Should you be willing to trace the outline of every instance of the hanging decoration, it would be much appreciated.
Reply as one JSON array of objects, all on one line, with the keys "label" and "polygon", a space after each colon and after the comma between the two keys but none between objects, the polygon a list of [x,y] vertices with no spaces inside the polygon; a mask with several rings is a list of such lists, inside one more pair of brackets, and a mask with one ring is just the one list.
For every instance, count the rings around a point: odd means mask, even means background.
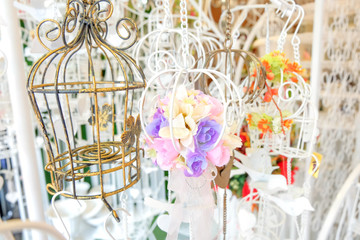
[{"label": "hanging decoration", "polygon": [[[224,124],[224,106],[215,98],[205,94],[198,90],[192,90],[188,91],[184,86],[180,86],[176,92],[174,98],[170,95],[159,101],[157,110],[152,117],[152,121],[147,125],[146,130],[152,139],[152,143],[149,141],[147,153],[153,158],[155,164],[164,170],[182,169],[186,177],[200,177],[210,164],[221,167],[225,165],[230,161],[231,153],[235,148],[242,145],[241,139],[237,137],[228,129],[224,134],[223,122]],[[172,127],[170,127],[169,118],[173,119]],[[172,133],[174,137],[174,145],[171,137]],[[224,137],[220,138],[221,134]]]},{"label": "hanging decoration", "polygon": [[[295,83],[299,81],[295,74],[300,75],[304,71],[300,65],[296,62],[292,62],[284,56],[286,55],[278,51],[274,51],[263,56],[260,60],[266,70],[266,90],[261,99],[264,103],[269,103],[273,101],[274,105],[278,108],[276,101],[279,94],[279,88],[281,88],[283,95],[291,95],[285,90],[289,88],[287,82],[291,81]],[[283,109],[277,109],[279,110],[274,116],[266,113],[267,112],[251,112],[247,114],[247,122],[251,130],[256,129],[263,134],[268,133],[275,133],[273,134],[283,133],[291,127],[293,120],[288,118],[292,114],[292,113]],[[253,76],[257,75],[256,68],[253,71]],[[284,118],[287,118],[285,121]],[[286,84],[284,88],[284,84]]]},{"label": "hanging decoration", "polygon": [[[125,51],[135,44],[137,40],[137,29],[135,24],[130,18],[121,18],[111,29],[107,22],[113,14],[113,3],[109,0],[68,0],[64,19],[61,24],[53,19],[45,20],[38,25],[36,33],[39,40],[43,47],[49,51],[32,66],[28,79],[28,93],[45,140],[48,159],[45,169],[51,173],[51,183],[47,184],[47,190],[52,194],[71,188],[71,193],[61,193],[66,197],[85,200],[98,198],[102,200],[118,221],[118,216],[107,201],[107,197],[122,192],[134,185],[140,178],[140,160],[141,150],[139,140],[141,129],[139,116],[134,115],[136,110],[133,103],[137,91],[145,87],[145,77],[141,69],[136,63]],[[92,181],[100,184],[100,191],[96,193],[84,194],[78,194],[77,185],[79,181]],[[80,127],[84,120],[77,117],[78,112],[88,113],[87,119],[91,129],[87,137],[92,143],[81,141],[82,132]],[[105,188],[106,182],[112,176],[122,179],[122,184]],[[83,75],[75,77],[68,75],[69,66],[78,66],[80,72],[84,71]],[[62,46],[52,50],[46,45],[62,38]],[[85,97],[89,99],[86,104],[76,107],[76,101]],[[85,64],[77,64],[75,56],[81,56]],[[102,77],[102,71],[109,71],[108,78]],[[104,59],[103,66],[97,64],[99,58]],[[116,40],[116,47],[112,44],[114,36],[120,37]],[[112,38],[107,38],[108,33],[112,33]]]},{"label": "hanging decoration", "polygon": [[[186,1],[180,1],[181,37],[181,51],[177,50],[182,55],[171,58],[174,68],[157,68],[158,72],[150,78],[140,101],[140,111],[147,148],[147,155],[161,168],[169,171],[168,197],[169,203],[165,206],[170,215],[163,215],[159,217],[158,225],[167,233],[167,239],[175,239],[178,235],[180,225],[183,221],[189,223],[189,233],[191,239],[212,239],[217,233],[204,229],[210,226],[217,230],[214,219],[214,213],[215,203],[212,195],[211,184],[216,176],[217,171],[215,166],[225,166],[232,158],[232,149],[241,146],[241,140],[235,134],[240,111],[238,105],[242,95],[226,75],[215,70],[210,70],[202,67],[204,55],[193,47],[198,41],[195,35],[189,38]],[[211,90],[211,94],[205,94],[198,90],[200,82],[204,79],[212,81],[215,86]],[[153,199],[149,205],[153,207],[160,206],[164,204]],[[146,120],[143,109],[152,109],[152,113]],[[168,228],[164,226],[163,222],[169,222]],[[149,91],[156,89],[155,94]]]},{"label": "hanging decoration", "polygon": [[[238,88],[241,92],[241,98],[237,106],[241,112],[240,117],[237,121],[234,127],[234,133],[238,134],[241,127],[244,112],[244,105],[251,103],[259,96],[265,87],[265,83],[266,72],[260,61],[254,54],[247,51],[232,48],[233,41],[232,30],[232,14],[230,10],[230,1],[226,1],[226,11],[225,9],[226,18],[225,23],[226,27],[225,31],[224,48],[213,51],[208,54],[205,63],[205,68],[215,69],[221,72],[231,79],[234,83],[239,82]],[[230,171],[233,165],[233,160],[224,166],[217,166],[217,176],[215,179],[215,183],[220,187],[225,189],[222,201],[222,212],[223,221],[222,226],[223,238],[226,239],[227,229],[227,191],[226,189],[229,183],[230,175]],[[202,78],[201,87],[205,93],[211,93],[212,82]],[[246,74],[239,76],[239,81],[235,80],[236,74],[236,70],[239,63],[245,68],[240,70]],[[238,148],[242,147],[242,142],[238,144]],[[251,74],[253,70],[257,74]]]},{"label": "hanging decoration", "polygon": [[[288,5],[285,12],[281,14],[281,5],[278,10],[282,16],[287,16],[288,18],[279,37],[277,51],[270,52],[269,32],[267,32],[265,42],[266,53],[260,60],[266,71],[265,88],[253,102],[244,106],[247,116],[249,149],[238,149],[235,154],[236,160],[234,164],[238,169],[233,170],[243,175],[238,176],[236,181],[229,185],[239,194],[240,188],[243,200],[239,206],[239,212],[252,210],[246,213],[256,219],[256,222],[240,234],[246,238],[259,237],[263,239],[282,239],[278,233],[284,225],[277,222],[283,222],[288,226],[296,227],[297,234],[301,238],[308,224],[306,214],[313,209],[308,199],[310,190],[309,176],[305,178],[302,185],[298,181],[295,187],[293,179],[295,164],[312,157],[312,148],[315,140],[316,112],[310,101],[311,91],[309,84],[302,76],[303,72],[300,62],[299,46],[300,41],[297,36],[303,17],[303,9],[291,1]],[[289,60],[282,51],[286,40],[287,32],[296,25],[291,43],[294,49],[294,61]],[[296,217],[301,215],[301,226],[295,217],[292,221],[286,222],[287,215]],[[268,5],[258,7],[265,8],[265,16],[269,14]],[[257,76],[256,69],[251,71],[253,76]],[[239,215],[239,223],[244,220]],[[269,25],[267,21],[267,31],[269,31]],[[292,16],[293,12],[298,15]]]}]

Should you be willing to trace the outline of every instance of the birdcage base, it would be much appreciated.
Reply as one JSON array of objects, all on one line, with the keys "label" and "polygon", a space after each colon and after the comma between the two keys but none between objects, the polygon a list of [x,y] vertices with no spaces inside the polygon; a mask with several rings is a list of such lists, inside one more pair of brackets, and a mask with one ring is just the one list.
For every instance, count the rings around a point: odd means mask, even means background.
[{"label": "birdcage base", "polygon": [[[76,182],[87,177],[92,178],[97,177],[104,186],[103,177],[108,174],[114,173],[115,171],[119,171],[119,178],[122,174],[123,184],[120,188],[110,191],[105,191],[102,185],[100,194],[82,196],[75,194],[64,194],[65,197],[84,199],[104,198],[118,193],[127,189],[136,183],[140,178],[140,156],[139,152],[143,150],[136,147],[127,147],[119,142],[113,141],[109,142],[106,142],[79,147],[63,153],[57,156],[45,166],[45,169],[51,173],[53,177],[53,181],[48,188],[49,193],[53,193],[58,192],[63,190],[64,184],[69,183],[71,186],[73,182],[76,187]],[[73,192],[77,193],[75,188]]]},{"label": "birdcage base", "polygon": [[[113,141],[115,142],[105,142],[98,144],[87,145],[73,149],[69,155],[69,150],[55,157],[54,162],[59,163],[63,161],[70,160],[74,163],[81,164],[86,164],[90,165],[99,164],[99,151],[100,153],[100,160],[102,164],[112,162],[120,159],[123,157],[122,152],[122,147],[120,142]],[[129,154],[128,152],[124,155]],[[66,165],[66,164],[62,166],[64,167]]]}]

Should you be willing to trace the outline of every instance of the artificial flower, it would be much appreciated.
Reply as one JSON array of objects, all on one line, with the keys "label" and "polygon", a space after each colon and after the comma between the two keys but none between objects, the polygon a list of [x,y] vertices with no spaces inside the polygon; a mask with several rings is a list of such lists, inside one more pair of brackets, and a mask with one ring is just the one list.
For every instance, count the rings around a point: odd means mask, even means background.
[{"label": "artificial flower", "polygon": [[188,168],[184,170],[184,172],[185,176],[192,177],[197,177],[201,175],[204,171],[208,165],[208,164],[204,155],[200,152],[191,152],[191,151],[187,154],[186,159],[186,164]]},{"label": "artificial flower", "polygon": [[[287,183],[289,183],[288,176],[289,178],[288,173],[288,161],[286,160],[280,162],[279,161],[277,165],[279,166],[281,172],[281,176],[282,174],[286,179]],[[291,176],[290,184],[294,184],[295,180],[295,174],[298,169],[298,167],[294,167],[294,168],[292,167],[290,175],[291,175],[290,178]]]},{"label": "artificial flower", "polygon": [[[252,200],[248,197],[247,197],[251,192],[250,187],[247,181],[246,180],[243,186],[242,192],[242,196],[244,199],[245,197],[247,201],[248,201]],[[257,190],[254,188],[252,189],[253,193],[257,193]],[[255,199],[257,196],[257,194],[254,194],[252,198],[253,199]]]},{"label": "artificial flower", "polygon": [[281,132],[282,128],[281,123],[282,125],[280,116],[276,116],[278,117],[273,118],[272,123],[272,127],[274,132],[276,133]]},{"label": "artificial flower", "polygon": [[[176,160],[179,154],[175,148],[171,140],[169,139],[159,138],[155,138],[150,146],[150,148],[155,149],[156,151],[156,163],[161,169],[165,170],[169,170],[173,168],[176,164],[175,160]],[[179,146],[175,140],[175,143],[179,149]]]},{"label": "artificial flower", "polygon": [[[149,135],[150,139],[146,141],[147,147],[146,153],[161,169],[166,170],[177,168],[183,169],[185,176],[197,177],[201,175],[207,167],[209,162],[219,166],[227,164],[231,156],[232,150],[242,146],[241,138],[235,135],[236,127],[226,127],[221,140],[219,139],[221,134],[224,115],[224,106],[215,98],[196,90],[187,91],[185,86],[181,86],[176,90],[175,95],[169,94],[165,97],[158,100],[158,108],[151,118],[152,120],[146,128]],[[173,140],[176,145],[176,149],[173,144]],[[172,118],[170,121],[170,114]]]},{"label": "artificial flower", "polygon": [[[185,122],[184,116],[181,114],[179,114],[173,119],[172,124],[172,131],[175,138],[176,139],[183,139],[187,138],[190,133],[191,135],[191,131],[186,127]],[[170,126],[166,126],[166,127],[160,129],[159,134],[160,137],[165,138],[171,138],[171,135]]]},{"label": "artificial flower", "polygon": [[223,145],[223,141],[221,141],[217,146],[207,153],[206,158],[216,166],[223,166],[225,165],[229,162],[231,154],[229,148]]},{"label": "artificial flower", "polygon": [[211,108],[210,112],[211,116],[217,116],[215,117],[221,116],[224,110],[223,106],[217,99],[212,97],[208,97],[208,100],[211,104]]},{"label": "artificial flower", "polygon": [[169,125],[169,123],[168,121],[163,114],[163,110],[160,108],[159,107],[153,116],[153,119],[151,123],[146,127],[146,131],[149,135],[150,136],[154,138],[158,138],[160,129],[164,127]]},{"label": "artificial flower", "polygon": [[284,125],[284,127],[289,128],[290,128],[290,127],[293,122],[293,120],[291,119],[287,119],[283,121]]},{"label": "artificial flower", "polygon": [[269,120],[265,119],[261,119],[258,123],[258,127],[260,131],[261,129],[262,133],[266,133],[269,132],[271,133],[272,131],[270,127],[271,122],[270,124]]},{"label": "artificial flower", "polygon": [[[293,121],[292,119],[287,119],[282,121],[280,114],[278,115],[273,116],[275,117],[265,114],[267,113],[259,113],[253,112],[248,114],[248,118],[246,119],[248,123],[250,129],[254,130],[256,129],[262,133],[262,134],[269,133],[273,133],[277,134],[283,131],[283,129],[286,130],[290,129],[291,125]],[[288,111],[282,111],[282,117],[285,118],[290,116],[292,114]]]},{"label": "artificial flower", "polygon": [[207,151],[211,150],[218,139],[220,135],[221,129],[221,125],[216,122],[215,120],[204,119],[200,121],[198,126],[198,130],[195,136],[196,143],[198,148],[202,151]]},{"label": "artificial flower", "polygon": [[287,63],[285,67],[284,72],[287,72],[300,74],[305,70],[303,70],[301,64],[300,66],[297,62],[293,62],[291,63]]},{"label": "artificial flower", "polygon": [[229,148],[230,149],[234,149],[242,147],[243,143],[241,138],[236,134],[238,127],[239,126],[235,123],[230,126],[231,127],[226,127],[225,132],[222,139],[223,141],[223,145]]}]

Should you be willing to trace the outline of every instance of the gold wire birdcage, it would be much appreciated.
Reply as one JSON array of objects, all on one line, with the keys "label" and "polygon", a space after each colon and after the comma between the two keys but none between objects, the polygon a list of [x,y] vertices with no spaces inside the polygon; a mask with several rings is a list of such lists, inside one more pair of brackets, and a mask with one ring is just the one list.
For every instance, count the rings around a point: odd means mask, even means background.
[{"label": "gold wire birdcage", "polygon": [[[136,24],[130,18],[123,18],[109,24],[107,22],[113,14],[113,5],[110,0],[68,0],[64,20],[60,23],[51,19],[45,20],[39,24],[36,31],[40,44],[49,51],[33,65],[29,74],[27,86],[30,99],[44,137],[48,160],[45,169],[51,173],[51,183],[47,184],[47,191],[52,194],[66,189],[66,184],[71,188],[70,193],[61,193],[66,197],[85,200],[98,198],[102,199],[114,216],[118,219],[116,214],[105,198],[123,191],[135,184],[140,178],[140,154],[142,150],[139,143],[139,139],[141,131],[139,116],[133,117],[133,113],[136,109],[133,102],[140,90],[145,87],[145,77],[142,70],[136,63],[125,51],[136,43],[138,37]],[[77,194],[77,182],[96,178],[100,186],[100,191],[92,194]],[[108,188],[104,187],[105,179],[109,179],[111,174],[116,174],[114,178],[122,178],[122,184]],[[76,129],[84,125],[89,129],[87,139],[82,140],[82,131]],[[110,43],[116,37],[117,47]],[[61,45],[52,50],[56,44]]]}]

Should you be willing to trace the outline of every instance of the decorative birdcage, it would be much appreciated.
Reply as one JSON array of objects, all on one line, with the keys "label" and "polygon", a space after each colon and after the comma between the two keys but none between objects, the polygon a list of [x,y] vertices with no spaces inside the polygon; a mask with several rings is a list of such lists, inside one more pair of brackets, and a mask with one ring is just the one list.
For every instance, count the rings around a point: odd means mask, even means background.
[{"label": "decorative birdcage", "polygon": [[[232,14],[230,10],[230,1],[227,1],[227,8],[224,12],[226,15],[226,20],[225,24],[226,26],[224,44],[224,48],[215,50],[208,53],[205,62],[205,68],[213,69],[221,72],[230,77],[233,82],[238,85],[242,93],[242,101],[240,105],[252,103],[261,93],[265,87],[265,76],[266,70],[257,57],[252,52],[232,48],[233,43],[233,39],[231,34],[232,30]],[[210,83],[206,80],[201,82],[201,87],[206,92],[211,91],[211,81]]]},{"label": "decorative birdcage", "polygon": [[[141,130],[139,116],[134,116],[135,108],[133,102],[140,90],[145,87],[145,77],[142,70],[136,63],[125,51],[137,41],[137,28],[134,22],[128,18],[123,18],[117,21],[115,25],[108,24],[107,20],[111,18],[113,11],[113,5],[110,0],[68,0],[63,22],[59,23],[54,20],[45,20],[38,25],[37,36],[41,44],[49,51],[35,63],[31,69],[28,79],[28,93],[38,121],[44,136],[48,159],[45,169],[51,173],[51,183],[47,184],[47,191],[52,194],[67,189],[71,189],[62,195],[66,197],[85,200],[98,198],[103,200],[107,207],[117,216],[105,198],[126,190],[140,180],[140,154],[142,150],[139,143],[139,138]],[[100,185],[100,191],[91,194],[85,193],[79,194],[76,186],[79,181],[89,181]],[[62,46],[52,50],[51,43],[60,41],[62,37]],[[117,179],[117,184],[107,185],[108,179]],[[112,45],[111,41],[116,42],[117,46]]]}]

